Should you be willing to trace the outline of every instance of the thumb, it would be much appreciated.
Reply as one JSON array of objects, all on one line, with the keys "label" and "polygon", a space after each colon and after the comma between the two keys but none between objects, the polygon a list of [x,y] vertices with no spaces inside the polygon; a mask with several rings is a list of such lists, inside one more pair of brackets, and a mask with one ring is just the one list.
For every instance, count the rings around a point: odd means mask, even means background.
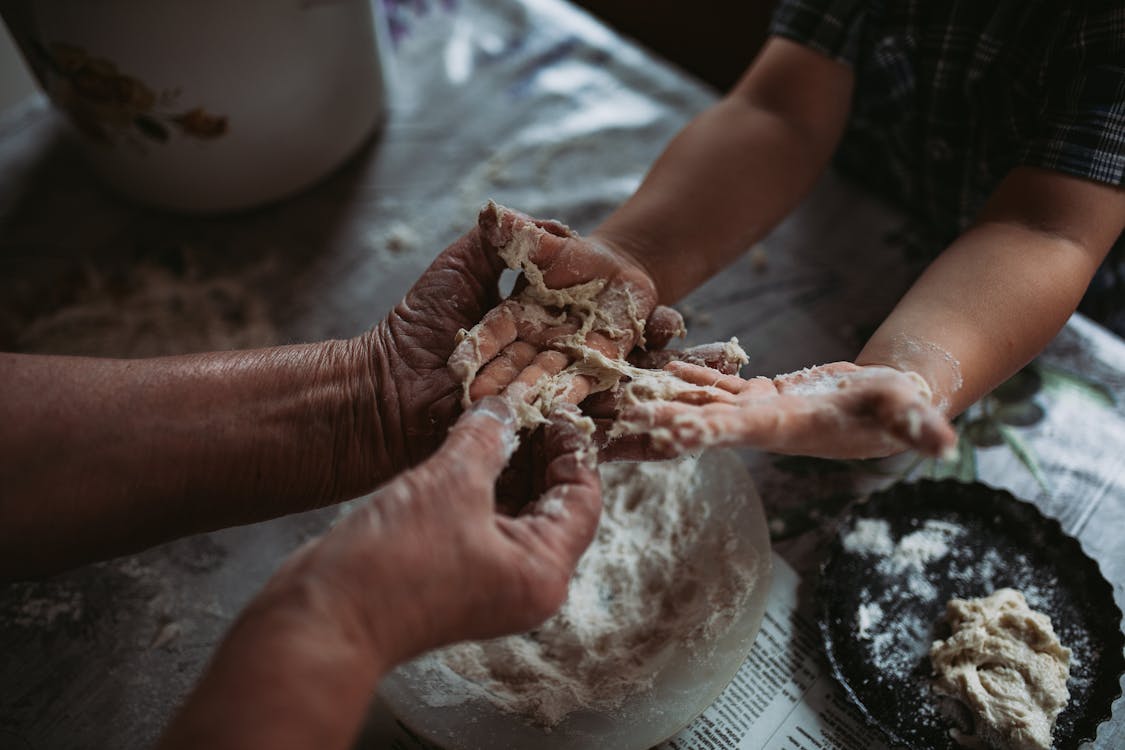
[{"label": "thumb", "polygon": [[435,457],[441,462],[457,466],[472,467],[477,471],[483,471],[493,481],[498,477],[519,444],[517,418],[510,405],[501,397],[491,396],[480,400],[462,415],[450,430],[448,436]]},{"label": "thumb", "polygon": [[683,337],[687,333],[684,320],[681,314],[673,308],[659,304],[653,310],[645,324],[646,349],[651,351],[664,349],[673,338]]}]

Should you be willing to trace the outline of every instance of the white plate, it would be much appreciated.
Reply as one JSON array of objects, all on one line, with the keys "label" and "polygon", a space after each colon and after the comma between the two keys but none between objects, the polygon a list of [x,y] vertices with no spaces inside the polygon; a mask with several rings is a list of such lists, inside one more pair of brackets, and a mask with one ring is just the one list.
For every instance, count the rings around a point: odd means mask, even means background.
[{"label": "white plate", "polygon": [[[651,687],[632,696],[610,714],[586,710],[574,711],[548,731],[509,713],[502,712],[486,700],[470,698],[454,705],[430,706],[422,696],[435,693],[433,670],[422,671],[415,663],[406,664],[384,679],[380,687],[381,696],[392,712],[417,735],[447,750],[482,750],[522,748],[545,750],[610,747],[620,750],[646,750],[676,734],[711,704],[730,682],[750,651],[763,618],[770,577],[770,549],[766,521],[760,500],[747,471],[735,453],[726,450],[705,452],[699,459],[691,487],[712,510],[708,515],[712,527],[736,530],[736,555],[757,560],[757,579],[743,607],[726,631],[710,642],[672,650]],[[465,691],[451,682],[448,693],[466,695]],[[722,535],[705,533],[703,537],[718,540]],[[697,554],[708,555],[708,549],[700,549]],[[449,680],[461,679],[449,672]]]}]

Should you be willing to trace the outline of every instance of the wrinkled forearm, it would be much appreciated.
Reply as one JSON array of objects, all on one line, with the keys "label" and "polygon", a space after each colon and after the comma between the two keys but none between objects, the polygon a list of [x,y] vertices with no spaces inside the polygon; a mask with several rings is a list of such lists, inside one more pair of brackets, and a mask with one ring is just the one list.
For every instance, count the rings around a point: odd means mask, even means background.
[{"label": "wrinkled forearm", "polygon": [[184,534],[270,518],[354,496],[372,488],[381,469],[378,442],[370,437],[378,429],[366,343],[361,339],[266,349],[132,360],[0,354],[4,385],[0,398],[0,487],[0,577],[39,575],[88,560],[125,553]]},{"label": "wrinkled forearm", "polygon": [[366,629],[367,623],[335,598],[330,586],[322,586],[314,579],[311,586],[289,587],[272,584],[242,614],[216,652],[201,680],[166,730],[158,747],[162,750],[205,747],[217,750],[247,748],[344,750],[353,746],[380,676],[393,664],[384,661]]}]

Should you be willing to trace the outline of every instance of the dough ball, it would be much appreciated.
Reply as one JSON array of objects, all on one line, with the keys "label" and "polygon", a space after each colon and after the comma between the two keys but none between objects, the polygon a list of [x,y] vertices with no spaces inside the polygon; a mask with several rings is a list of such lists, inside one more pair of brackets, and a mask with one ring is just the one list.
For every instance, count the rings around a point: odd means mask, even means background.
[{"label": "dough ball", "polygon": [[971,736],[952,729],[952,736],[961,744],[972,747],[990,747],[999,750],[1049,750],[1056,720],[1070,698],[1067,686],[1071,651],[1059,642],[1049,617],[1029,608],[1022,592],[1004,588],[985,598],[952,600],[947,604],[946,618],[952,630],[951,637],[932,643],[930,656],[935,675],[933,690],[941,698],[956,701],[968,708],[974,719],[974,730]]}]

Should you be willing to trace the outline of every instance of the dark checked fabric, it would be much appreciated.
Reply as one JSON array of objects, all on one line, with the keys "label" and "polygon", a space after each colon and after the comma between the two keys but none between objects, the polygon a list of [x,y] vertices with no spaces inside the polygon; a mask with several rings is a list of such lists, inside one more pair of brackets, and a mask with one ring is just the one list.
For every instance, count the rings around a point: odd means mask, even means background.
[{"label": "dark checked fabric", "polygon": [[971,222],[1004,175],[1018,165],[1032,165],[1111,185],[1125,185],[1125,0],[782,0],[772,21],[772,33],[798,42],[853,67],[857,86],[848,130],[836,157],[840,169],[911,210],[937,242],[947,242]]}]

